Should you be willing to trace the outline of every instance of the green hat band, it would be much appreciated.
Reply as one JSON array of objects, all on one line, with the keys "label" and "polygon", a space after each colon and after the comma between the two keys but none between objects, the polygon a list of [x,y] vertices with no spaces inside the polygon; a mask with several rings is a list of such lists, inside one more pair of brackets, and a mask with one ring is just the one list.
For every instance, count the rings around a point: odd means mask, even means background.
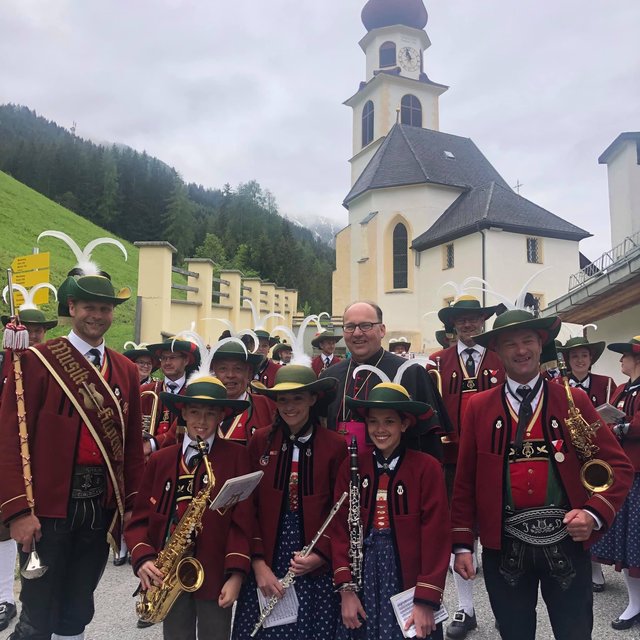
[{"label": "green hat band", "polygon": [[211,377],[207,377],[196,380],[192,383],[187,385],[185,396],[192,398],[197,398],[213,400],[227,400],[227,392],[225,387],[217,378]]}]

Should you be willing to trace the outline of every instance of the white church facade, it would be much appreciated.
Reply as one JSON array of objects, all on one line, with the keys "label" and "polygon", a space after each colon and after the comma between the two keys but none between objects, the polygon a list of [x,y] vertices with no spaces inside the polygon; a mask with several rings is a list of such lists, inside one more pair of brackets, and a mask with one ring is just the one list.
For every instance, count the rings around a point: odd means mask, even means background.
[{"label": "white church facade", "polygon": [[[350,301],[364,298],[376,301],[384,310],[388,338],[405,336],[411,339],[414,351],[433,351],[438,347],[433,334],[441,327],[435,314],[423,317],[426,312],[439,310],[455,295],[453,289],[441,286],[448,281],[461,282],[470,275],[485,278],[495,290],[513,298],[528,278],[549,266],[529,287],[541,307],[566,292],[569,277],[580,269],[579,242],[590,234],[517,194],[507,183],[470,139],[439,131],[439,97],[448,87],[432,81],[424,71],[425,52],[431,44],[426,33],[427,13],[421,0],[369,0],[361,13],[368,34],[359,42],[366,56],[366,79],[345,104],[353,109],[352,186],[343,203],[349,212],[348,225],[336,235],[336,269],[333,276],[333,314],[339,316]],[[497,302],[487,295],[486,304]]]}]

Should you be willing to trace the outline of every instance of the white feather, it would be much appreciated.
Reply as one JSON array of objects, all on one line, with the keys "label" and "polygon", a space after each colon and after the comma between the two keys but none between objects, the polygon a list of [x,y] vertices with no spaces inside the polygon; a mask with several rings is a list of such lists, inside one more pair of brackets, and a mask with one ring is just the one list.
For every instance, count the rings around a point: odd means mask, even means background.
[{"label": "white feather", "polygon": [[279,332],[283,333],[289,337],[293,355],[292,354],[291,364],[306,366],[311,366],[311,357],[305,353],[304,344],[304,338],[306,329],[310,322],[315,322],[319,332],[322,329],[317,316],[312,314],[306,317],[302,322],[296,334],[288,327],[284,325],[279,325],[273,328],[274,333]]},{"label": "white feather", "polygon": [[210,376],[210,367],[213,354],[201,336],[195,332],[190,330],[188,331],[183,331],[174,336],[171,344],[173,349],[174,342],[180,339],[189,341],[195,344],[198,348],[200,356],[200,363],[196,371],[193,372],[189,377],[189,383],[190,383],[199,378]]},{"label": "white feather", "polygon": [[[19,284],[13,283],[12,285],[13,289],[17,291],[22,295],[26,301],[28,297],[28,293],[26,288]],[[2,294],[5,303],[8,303],[7,294],[9,290],[9,286],[8,285],[4,287]]]},{"label": "white feather", "polygon": [[35,294],[40,290],[43,289],[48,289],[52,291],[54,295],[55,300],[57,301],[57,290],[52,284],[48,283],[39,283],[30,289],[25,297],[25,301],[21,306],[20,304],[19,310],[36,309],[39,307],[34,303]]},{"label": "white feather", "polygon": [[148,343],[144,342],[137,344],[133,341],[126,341],[123,346],[124,350],[128,350],[129,347],[134,350],[138,350],[145,349],[148,345]]},{"label": "white feather", "polygon": [[418,365],[426,369],[426,365],[430,363],[433,364],[428,358],[424,357],[419,357],[408,360],[399,367],[394,376],[393,381],[394,383],[402,385],[402,378],[404,374],[409,367]]},{"label": "white feather", "polygon": [[245,297],[243,300],[248,303],[252,313],[254,328],[258,328],[259,326],[259,316],[257,311],[251,299]]},{"label": "white feather", "polygon": [[372,365],[364,364],[355,368],[353,372],[353,378],[355,379],[358,374],[362,371],[368,371],[374,374],[379,377],[382,382],[390,383],[392,381],[387,374],[379,368]]}]

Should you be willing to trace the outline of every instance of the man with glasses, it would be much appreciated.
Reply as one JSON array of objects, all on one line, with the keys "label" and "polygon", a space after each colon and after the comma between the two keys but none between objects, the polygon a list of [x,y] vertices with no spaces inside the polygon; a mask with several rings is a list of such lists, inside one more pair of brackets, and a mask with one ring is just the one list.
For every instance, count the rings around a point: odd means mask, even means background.
[{"label": "man with glasses", "polygon": [[[382,381],[376,374],[366,371],[360,372],[354,380],[353,373],[360,364],[370,364],[380,369],[393,380],[397,370],[408,361],[383,349],[382,340],[386,332],[381,309],[376,303],[367,301],[358,301],[350,304],[345,310],[343,316],[343,330],[345,343],[351,355],[349,359],[339,362],[323,372],[320,377],[328,375],[339,380],[336,397],[329,405],[327,411],[327,427],[344,434],[358,432],[358,419],[347,408],[344,400],[346,396],[365,400],[370,390]],[[411,447],[429,453],[439,459],[443,456],[439,435],[441,431],[447,433],[451,430],[450,424],[439,395],[430,377],[422,366],[411,366],[404,373],[401,383],[409,392],[414,400],[428,403],[434,410],[434,416],[419,433],[412,434],[408,442]]]}]

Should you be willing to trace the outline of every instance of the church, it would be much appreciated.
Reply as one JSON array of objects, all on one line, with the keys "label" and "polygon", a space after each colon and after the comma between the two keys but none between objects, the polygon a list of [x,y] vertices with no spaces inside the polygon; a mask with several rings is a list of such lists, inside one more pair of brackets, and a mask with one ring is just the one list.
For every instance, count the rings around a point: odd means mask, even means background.
[{"label": "church", "polygon": [[[373,299],[383,308],[388,339],[407,336],[412,343],[412,350],[431,352],[438,347],[433,333],[442,328],[435,314],[424,315],[449,304],[457,292],[447,282],[460,283],[469,276],[483,277],[495,291],[514,298],[528,278],[548,267],[530,285],[529,290],[540,309],[567,291],[569,277],[580,269],[579,241],[592,235],[519,195],[511,188],[471,139],[439,130],[439,98],[449,87],[432,80],[426,72],[425,53],[431,44],[425,29],[429,17],[422,0],[368,0],[360,15],[367,33],[359,43],[366,57],[366,78],[345,102],[353,111],[353,145],[351,163],[351,188],[342,205],[348,210],[348,225],[336,235],[336,265],[332,285],[333,314],[339,317],[350,300]],[[499,302],[488,294],[470,291],[488,304]]]}]

